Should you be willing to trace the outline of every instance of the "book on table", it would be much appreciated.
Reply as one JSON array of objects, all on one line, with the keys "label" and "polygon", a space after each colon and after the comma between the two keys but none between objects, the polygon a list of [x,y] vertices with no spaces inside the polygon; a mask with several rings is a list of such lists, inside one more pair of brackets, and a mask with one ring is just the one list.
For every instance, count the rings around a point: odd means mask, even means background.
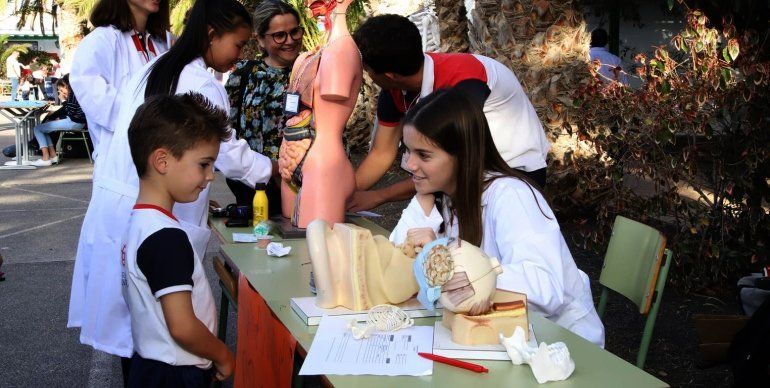
[{"label": "book on table", "polygon": [[[367,311],[355,311],[342,307],[338,307],[330,309],[326,309],[316,306],[315,301],[316,297],[299,297],[297,298],[291,298],[291,309],[309,326],[317,326],[322,316],[343,316],[349,319],[355,319],[358,321],[365,321],[367,317]],[[424,308],[416,298],[412,298],[398,305],[410,318],[435,317],[441,317],[443,309],[437,308],[434,312]]]},{"label": "book on table", "polygon": [[[441,321],[436,321],[434,325],[433,354],[451,358],[466,359],[491,360],[511,360],[502,344],[480,345],[463,345],[455,343],[452,339],[452,334],[450,330],[444,326]],[[530,346],[537,347],[537,342],[531,324],[529,326],[529,338],[528,343]]]}]

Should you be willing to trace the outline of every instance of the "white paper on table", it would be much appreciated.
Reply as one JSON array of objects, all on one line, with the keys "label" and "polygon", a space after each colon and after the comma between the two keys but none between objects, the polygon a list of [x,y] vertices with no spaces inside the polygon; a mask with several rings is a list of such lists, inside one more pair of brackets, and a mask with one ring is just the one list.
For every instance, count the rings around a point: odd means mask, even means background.
[{"label": "white paper on table", "polygon": [[271,242],[266,246],[266,251],[269,256],[281,257],[285,256],[289,254],[291,250],[291,246],[283,246],[283,244],[275,242]]},{"label": "white paper on table", "polygon": [[258,237],[253,234],[249,233],[234,233],[232,234],[233,238],[233,241],[237,243],[255,243],[257,242],[257,238]]},{"label": "white paper on table", "polygon": [[375,375],[396,376],[400,375],[421,376],[432,374],[433,362],[418,356],[418,352],[432,353],[433,326],[415,326],[393,332],[376,332],[368,339],[355,340],[348,328],[348,318],[324,316],[321,320],[309,351],[298,375]]}]

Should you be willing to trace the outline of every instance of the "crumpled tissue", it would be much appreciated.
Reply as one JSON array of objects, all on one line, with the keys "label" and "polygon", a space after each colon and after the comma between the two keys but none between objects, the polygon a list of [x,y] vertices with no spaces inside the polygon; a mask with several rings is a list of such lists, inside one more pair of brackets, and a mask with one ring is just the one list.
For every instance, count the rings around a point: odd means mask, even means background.
[{"label": "crumpled tissue", "polygon": [[567,379],[574,372],[575,364],[570,355],[568,348],[563,342],[559,342],[548,345],[544,342],[541,342],[539,347],[532,347],[527,344],[524,330],[520,327],[516,327],[514,334],[510,337],[506,337],[500,334],[500,340],[514,364],[519,365],[524,363],[529,364],[534,376],[540,385],[549,381],[558,381]]},{"label": "crumpled tissue", "polygon": [[269,256],[281,257],[285,256],[289,254],[291,250],[291,246],[284,247],[282,243],[272,242],[266,246],[266,251]]}]

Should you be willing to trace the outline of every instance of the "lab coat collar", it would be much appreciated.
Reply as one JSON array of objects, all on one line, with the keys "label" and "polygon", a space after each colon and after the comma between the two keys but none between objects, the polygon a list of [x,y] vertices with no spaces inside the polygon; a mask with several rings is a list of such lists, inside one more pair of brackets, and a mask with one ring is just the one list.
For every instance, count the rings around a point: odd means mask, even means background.
[{"label": "lab coat collar", "polygon": [[[483,191],[481,201],[481,206],[484,207],[488,204],[491,199],[491,188],[494,183],[498,180],[496,179],[490,182]],[[495,176],[500,176],[503,174],[486,172],[484,175],[484,183]],[[497,179],[503,179],[502,177]]]},{"label": "lab coat collar", "polygon": [[202,57],[197,57],[197,58],[191,61],[190,64],[192,64],[202,68],[205,69],[207,68],[205,62]]},{"label": "lab coat collar", "polygon": [[422,83],[420,95],[420,98],[424,98],[433,92],[435,80],[434,67],[434,63],[432,59],[428,54],[424,53],[424,59],[422,75]]}]

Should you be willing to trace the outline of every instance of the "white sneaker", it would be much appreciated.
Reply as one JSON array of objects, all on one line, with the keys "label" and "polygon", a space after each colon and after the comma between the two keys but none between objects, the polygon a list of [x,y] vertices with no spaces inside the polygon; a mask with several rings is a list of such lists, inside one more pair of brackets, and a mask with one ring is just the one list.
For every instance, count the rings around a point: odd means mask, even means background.
[{"label": "white sneaker", "polygon": [[54,157],[50,159],[49,159],[52,163],[53,164],[59,164],[59,157],[57,156],[55,157]]},{"label": "white sneaker", "polygon": [[51,159],[47,160],[37,159],[39,160],[32,161],[30,164],[33,166],[41,167],[46,166],[50,166],[52,165],[52,161]]}]

